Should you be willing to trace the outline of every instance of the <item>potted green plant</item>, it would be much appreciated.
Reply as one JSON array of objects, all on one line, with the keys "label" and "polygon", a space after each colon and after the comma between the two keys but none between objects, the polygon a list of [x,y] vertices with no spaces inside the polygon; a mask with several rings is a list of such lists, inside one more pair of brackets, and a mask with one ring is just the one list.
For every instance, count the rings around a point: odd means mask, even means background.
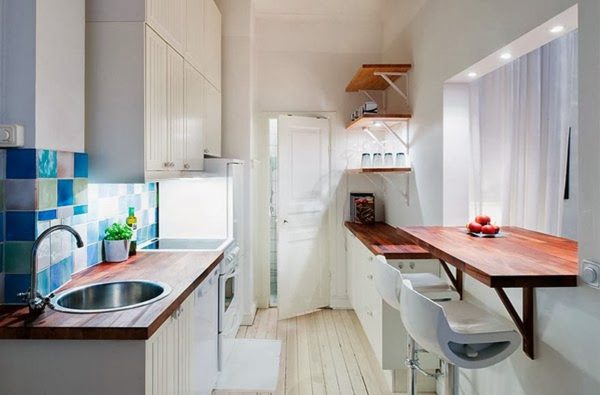
[{"label": "potted green plant", "polygon": [[114,223],[105,230],[104,244],[105,258],[106,262],[121,262],[127,260],[129,255],[130,241],[133,235],[131,228],[124,224]]}]

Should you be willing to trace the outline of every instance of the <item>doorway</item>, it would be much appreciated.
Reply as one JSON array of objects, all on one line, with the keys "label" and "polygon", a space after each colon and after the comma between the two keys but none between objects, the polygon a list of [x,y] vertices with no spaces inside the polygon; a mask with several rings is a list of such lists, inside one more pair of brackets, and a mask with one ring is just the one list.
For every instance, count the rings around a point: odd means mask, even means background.
[{"label": "doorway", "polygon": [[329,120],[321,116],[299,116],[286,114],[268,117],[268,167],[269,213],[268,283],[269,295],[269,305],[279,307],[281,317],[285,318],[302,314],[329,305],[330,273],[327,237],[329,233],[328,208],[330,201],[330,160],[329,156],[330,134]]}]

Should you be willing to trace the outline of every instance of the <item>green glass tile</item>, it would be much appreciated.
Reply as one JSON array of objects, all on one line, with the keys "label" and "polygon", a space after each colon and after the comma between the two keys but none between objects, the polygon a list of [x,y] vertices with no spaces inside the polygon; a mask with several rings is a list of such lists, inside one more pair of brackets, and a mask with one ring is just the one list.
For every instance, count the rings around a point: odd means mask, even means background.
[{"label": "green glass tile", "polygon": [[38,179],[37,183],[38,191],[37,189],[38,197],[38,210],[45,210],[57,207],[57,179]]},{"label": "green glass tile", "polygon": [[74,199],[74,204],[77,205],[88,204],[88,198],[87,193],[88,183],[87,179],[77,178],[79,179],[74,179],[73,189]]},{"label": "green glass tile", "polygon": [[31,242],[8,242],[4,244],[5,254],[5,272],[12,274],[28,274],[30,271],[30,256],[33,243]]}]

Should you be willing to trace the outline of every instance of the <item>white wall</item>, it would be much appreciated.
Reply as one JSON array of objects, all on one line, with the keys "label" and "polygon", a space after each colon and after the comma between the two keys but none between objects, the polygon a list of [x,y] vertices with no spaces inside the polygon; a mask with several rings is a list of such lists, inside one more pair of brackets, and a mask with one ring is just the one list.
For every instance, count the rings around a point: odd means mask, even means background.
[{"label": "white wall", "polygon": [[[387,196],[387,221],[396,225],[421,223],[440,224],[445,215],[442,211],[443,176],[443,141],[442,90],[444,81],[573,5],[573,0],[509,0],[498,2],[467,0],[444,1],[428,0],[406,30],[384,50],[384,61],[408,61],[414,64],[411,86],[415,130],[412,149],[417,189],[414,193],[419,200],[419,205],[390,207],[391,202],[400,201],[394,195]],[[600,351],[600,342],[596,341],[600,328],[600,292],[582,286],[576,288],[554,289],[538,289],[536,293],[536,360],[529,360],[520,350],[504,362],[487,369],[461,372],[461,393],[489,395],[548,394],[596,394],[600,383],[600,371],[596,358]],[[579,159],[581,176],[580,191],[580,257],[600,260],[600,191],[597,187],[600,165],[597,153],[600,147],[600,116],[597,107],[600,102],[600,48],[597,43],[600,32],[597,21],[600,16],[600,7],[596,0],[585,0],[579,3],[580,21],[580,124]],[[507,316],[494,291],[467,277],[465,285],[467,300],[481,304]],[[510,290],[509,295],[520,312],[520,290]],[[393,23],[394,16],[390,13],[388,23]]]},{"label": "white wall", "polygon": [[0,69],[0,122],[24,124],[25,128],[25,146],[31,147],[80,152],[84,150],[84,41],[85,2],[78,0],[22,0],[18,1],[0,0],[1,13],[2,19],[0,37],[2,44],[0,50],[2,61]]},{"label": "white wall", "polygon": [[[348,134],[344,126],[352,110],[365,99],[358,94],[349,94],[345,92],[346,85],[362,63],[376,63],[380,61],[382,25],[380,15],[383,1],[377,0],[276,1],[272,0],[256,0],[255,40],[255,110],[257,114],[297,113],[314,114],[325,114],[331,119],[332,131],[331,149],[332,171],[332,190],[336,192],[330,205],[332,250],[330,255],[332,263],[332,306],[347,306],[343,222],[349,189],[369,191],[374,188],[367,180],[364,185],[347,187],[344,171],[347,162]],[[263,267],[261,287],[268,290],[268,260],[262,263]],[[268,231],[262,241],[268,244]],[[268,221],[268,213],[262,220]]]}]

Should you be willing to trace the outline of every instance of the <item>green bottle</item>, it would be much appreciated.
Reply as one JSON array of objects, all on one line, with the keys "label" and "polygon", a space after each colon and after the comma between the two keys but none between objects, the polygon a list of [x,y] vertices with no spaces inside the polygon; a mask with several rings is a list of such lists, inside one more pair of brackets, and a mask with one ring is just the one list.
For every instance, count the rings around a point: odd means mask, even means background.
[{"label": "green bottle", "polygon": [[133,233],[130,245],[129,256],[135,255],[137,251],[137,219],[135,216],[135,211],[134,207],[129,207],[129,214],[126,220],[126,224],[130,227]]}]

